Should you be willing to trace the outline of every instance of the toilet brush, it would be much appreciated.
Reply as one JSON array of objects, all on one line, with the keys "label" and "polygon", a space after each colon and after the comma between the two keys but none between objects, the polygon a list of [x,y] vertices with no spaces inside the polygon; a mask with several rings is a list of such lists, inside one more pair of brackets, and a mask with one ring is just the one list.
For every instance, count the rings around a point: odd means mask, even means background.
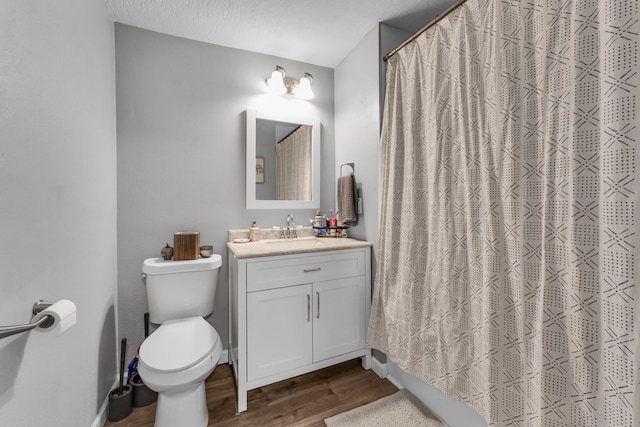
[{"label": "toilet brush", "polygon": [[[127,382],[128,384],[134,381],[141,383],[142,381],[139,377],[137,369],[139,358],[140,346],[139,346],[134,357],[128,366],[128,371]],[[149,314],[147,311],[144,315],[144,339],[147,340],[149,333]]]},{"label": "toilet brush", "polygon": [[119,373],[119,385],[117,389],[112,390],[109,394],[109,404],[108,421],[118,421],[128,416],[132,410],[133,399],[132,386],[124,384],[124,370],[126,354],[126,345],[127,339],[123,338],[121,341],[120,368]]},{"label": "toilet brush", "polygon": [[122,395],[123,391],[124,369],[126,353],[126,345],[127,339],[123,338],[121,342],[121,350],[120,365],[119,386],[119,390],[118,394]]},{"label": "toilet brush", "polygon": [[[146,386],[137,371],[137,366],[139,359],[138,354],[137,354],[129,365],[130,383],[133,387],[133,407],[143,407],[149,405],[157,400],[157,393]],[[144,337],[147,338],[149,334],[149,312],[144,313]],[[139,353],[140,348],[138,348],[138,353]]]},{"label": "toilet brush", "polygon": [[147,312],[145,313],[144,314],[144,335],[145,339],[148,338],[149,334],[149,313]]}]

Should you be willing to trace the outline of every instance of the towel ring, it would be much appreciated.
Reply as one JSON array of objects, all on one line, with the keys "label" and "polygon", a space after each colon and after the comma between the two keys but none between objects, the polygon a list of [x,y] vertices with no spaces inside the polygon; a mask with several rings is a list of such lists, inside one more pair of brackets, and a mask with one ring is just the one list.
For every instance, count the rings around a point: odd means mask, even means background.
[{"label": "towel ring", "polygon": [[355,173],[355,163],[353,162],[349,162],[351,163],[346,163],[341,165],[340,168],[340,174],[342,177],[343,173],[343,168],[344,166],[348,166],[351,167],[352,171],[352,173]]}]

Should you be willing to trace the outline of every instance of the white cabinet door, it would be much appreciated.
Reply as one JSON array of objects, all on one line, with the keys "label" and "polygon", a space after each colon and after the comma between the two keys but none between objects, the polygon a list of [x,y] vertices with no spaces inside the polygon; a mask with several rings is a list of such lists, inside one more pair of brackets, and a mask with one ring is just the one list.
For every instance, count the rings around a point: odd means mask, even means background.
[{"label": "white cabinet door", "polygon": [[251,381],[297,368],[312,363],[312,284],[255,292],[247,293],[247,378]]},{"label": "white cabinet door", "polygon": [[366,301],[365,294],[365,278],[361,276],[350,278],[314,283],[313,288],[313,313],[314,317],[313,342],[313,358],[315,362],[350,352],[365,348],[366,329],[365,308]]}]

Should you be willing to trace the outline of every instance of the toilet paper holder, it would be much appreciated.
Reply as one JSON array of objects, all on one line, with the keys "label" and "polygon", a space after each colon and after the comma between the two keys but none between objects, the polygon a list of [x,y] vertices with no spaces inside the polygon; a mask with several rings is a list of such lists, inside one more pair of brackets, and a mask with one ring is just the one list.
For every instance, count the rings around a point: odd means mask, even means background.
[{"label": "toilet paper holder", "polygon": [[[32,330],[38,327],[43,328],[51,327],[54,322],[54,318],[50,315],[46,315],[31,324],[11,326],[0,327],[0,339]],[[34,315],[38,314],[52,305],[53,304],[42,300],[34,302],[32,313]]]}]

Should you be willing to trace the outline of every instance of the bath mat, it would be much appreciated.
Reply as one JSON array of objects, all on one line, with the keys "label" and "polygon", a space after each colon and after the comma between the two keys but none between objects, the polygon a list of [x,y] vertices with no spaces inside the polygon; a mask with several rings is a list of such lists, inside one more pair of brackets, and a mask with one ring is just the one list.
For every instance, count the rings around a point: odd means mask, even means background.
[{"label": "bath mat", "polygon": [[419,399],[414,396],[405,388],[391,395],[368,404],[337,415],[326,419],[325,422],[328,427],[365,427],[382,426],[386,427],[390,426],[417,427],[445,427],[448,425],[441,421],[422,404]]}]

